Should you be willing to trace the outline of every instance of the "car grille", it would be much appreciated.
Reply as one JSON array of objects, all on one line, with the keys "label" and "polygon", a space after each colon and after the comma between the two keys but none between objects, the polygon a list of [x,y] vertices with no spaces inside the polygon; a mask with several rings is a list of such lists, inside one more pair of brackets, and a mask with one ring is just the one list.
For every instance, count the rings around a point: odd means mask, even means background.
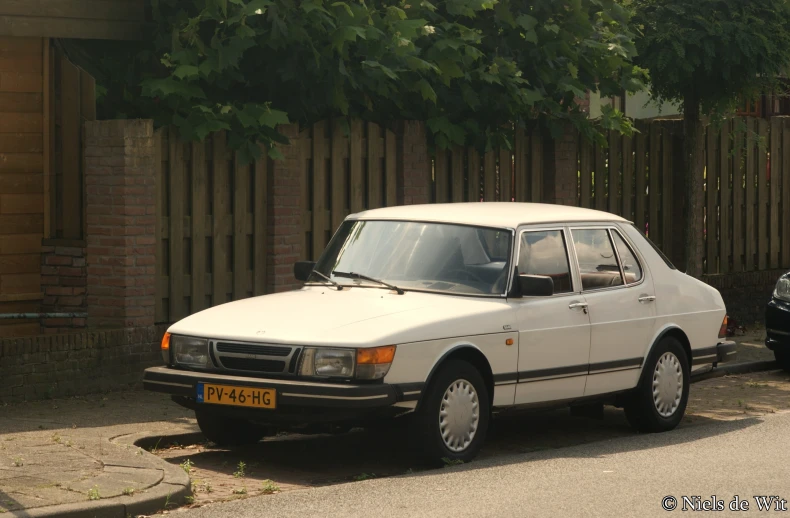
[{"label": "car grille", "polygon": [[244,373],[242,372],[276,375],[295,375],[298,368],[298,358],[302,348],[289,346],[221,341],[210,341],[210,351],[212,360],[217,368],[223,371]]}]

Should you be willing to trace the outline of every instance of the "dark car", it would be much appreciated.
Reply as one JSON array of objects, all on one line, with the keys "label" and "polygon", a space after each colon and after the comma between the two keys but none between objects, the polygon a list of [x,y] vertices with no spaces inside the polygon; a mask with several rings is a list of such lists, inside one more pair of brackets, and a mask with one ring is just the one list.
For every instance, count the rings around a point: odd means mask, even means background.
[{"label": "dark car", "polygon": [[767,333],[766,346],[774,352],[777,361],[783,369],[790,371],[790,272],[786,272],[778,281],[771,300],[768,304],[766,310],[766,327]]}]

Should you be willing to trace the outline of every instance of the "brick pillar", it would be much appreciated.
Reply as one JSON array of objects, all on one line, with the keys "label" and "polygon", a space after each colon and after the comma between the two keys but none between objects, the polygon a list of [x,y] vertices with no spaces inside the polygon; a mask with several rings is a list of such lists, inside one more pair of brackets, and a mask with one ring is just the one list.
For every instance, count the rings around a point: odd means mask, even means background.
[{"label": "brick pillar", "polygon": [[432,182],[431,163],[429,155],[425,123],[418,121],[401,121],[397,130],[398,145],[397,149],[398,159],[397,202],[400,205],[421,204],[430,203],[432,198]]},{"label": "brick pillar", "polygon": [[[80,242],[68,243],[72,246],[64,246],[56,240],[45,240],[42,247],[41,286],[44,297],[42,305],[42,312],[49,313],[59,313],[82,314],[86,313],[86,285],[87,287],[85,249]],[[64,330],[84,328],[86,324],[86,319],[81,317],[70,318],[48,318],[42,319],[41,324],[45,333],[59,332]]]},{"label": "brick pillar", "polygon": [[544,156],[543,201],[549,203],[574,206],[578,205],[577,193],[578,177],[577,146],[577,132],[571,125],[567,125],[560,137],[553,139],[546,131],[543,138],[544,146]]},{"label": "brick pillar", "polygon": [[155,283],[155,261],[156,187],[157,169],[152,121],[140,120],[85,122],[85,137],[86,235],[87,288],[88,326],[93,327],[141,327],[154,325]]},{"label": "brick pillar", "polygon": [[267,266],[269,292],[282,292],[300,288],[303,284],[293,277],[293,264],[308,255],[303,249],[305,237],[303,222],[302,175],[306,160],[300,150],[299,127],[295,124],[278,127],[278,131],[290,139],[292,144],[278,146],[285,158],[272,161],[269,178]]}]

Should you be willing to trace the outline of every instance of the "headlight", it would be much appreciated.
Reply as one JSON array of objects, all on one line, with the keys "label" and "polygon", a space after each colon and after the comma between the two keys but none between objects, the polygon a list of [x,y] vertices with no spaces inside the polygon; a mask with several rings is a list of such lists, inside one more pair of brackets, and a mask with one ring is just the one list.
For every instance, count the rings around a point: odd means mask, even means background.
[{"label": "headlight", "polygon": [[172,356],[176,364],[190,367],[205,368],[208,363],[208,339],[179,336],[170,336],[170,347],[172,350]]},{"label": "headlight", "polygon": [[377,348],[359,349],[311,348],[306,348],[303,355],[299,372],[300,376],[338,378],[353,378],[371,380],[383,378],[388,372],[394,357],[395,345]]},{"label": "headlight", "polygon": [[773,294],[774,298],[776,298],[785,301],[790,302],[790,275],[786,274],[781,277],[777,283]]}]

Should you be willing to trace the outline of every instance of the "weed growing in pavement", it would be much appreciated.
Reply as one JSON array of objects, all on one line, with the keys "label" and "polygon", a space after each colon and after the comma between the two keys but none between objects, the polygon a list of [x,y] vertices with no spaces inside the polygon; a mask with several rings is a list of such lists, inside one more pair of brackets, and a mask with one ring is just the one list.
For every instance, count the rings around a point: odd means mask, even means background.
[{"label": "weed growing in pavement", "polygon": [[373,478],[377,477],[376,476],[375,474],[362,473],[362,474],[351,477],[356,481],[361,481]]},{"label": "weed growing in pavement", "polygon": [[22,458],[20,457],[15,457],[13,460],[13,466],[18,467],[22,467],[24,464],[24,462]]},{"label": "weed growing in pavement", "polygon": [[203,486],[206,493],[211,493],[213,490],[212,486],[210,482],[205,482]]},{"label": "weed growing in pavement", "polygon": [[191,460],[192,459],[186,459],[181,465],[180,463],[180,467],[184,470],[187,475],[190,475],[191,470],[193,469],[194,465]]},{"label": "weed growing in pavement", "polygon": [[262,490],[263,494],[272,494],[280,491],[279,486],[271,480],[267,479],[262,481]]},{"label": "weed growing in pavement", "polygon": [[92,501],[93,501],[101,499],[100,493],[97,485],[95,485],[90,489],[89,489],[87,493],[88,495],[88,499]]},{"label": "weed growing in pavement", "polygon": [[238,469],[232,475],[236,478],[244,478],[245,476],[245,472],[246,464],[242,461],[241,460],[238,464]]},{"label": "weed growing in pavement", "polygon": [[135,489],[130,487],[129,487],[122,489],[122,494],[126,496],[131,496],[135,493]]},{"label": "weed growing in pavement", "polygon": [[195,501],[195,497],[193,496],[185,496],[184,499],[186,504],[190,505],[194,503]]},{"label": "weed growing in pavement", "polygon": [[61,438],[59,434],[57,432],[53,434],[51,438],[53,442],[58,443],[62,442],[61,441]]},{"label": "weed growing in pavement", "polygon": [[442,458],[442,462],[444,463],[445,467],[463,464],[464,462],[463,460],[459,459],[451,459],[444,457],[446,458]]},{"label": "weed growing in pavement", "polygon": [[244,485],[243,487],[233,489],[232,492],[234,494],[242,495],[246,495],[247,493],[247,489]]},{"label": "weed growing in pavement", "polygon": [[156,454],[159,450],[159,445],[162,439],[161,436],[153,448],[149,449],[152,454]]},{"label": "weed growing in pavement", "polygon": [[738,406],[741,407],[743,406],[743,400],[739,399],[737,401]]},{"label": "weed growing in pavement", "polygon": [[171,504],[170,500],[171,496],[171,494],[172,493],[168,492],[164,504],[164,508],[167,509]]},{"label": "weed growing in pavement", "polygon": [[751,381],[747,381],[745,385],[748,387],[753,388],[766,388],[769,386],[765,383],[757,382],[758,381],[749,380]]}]

